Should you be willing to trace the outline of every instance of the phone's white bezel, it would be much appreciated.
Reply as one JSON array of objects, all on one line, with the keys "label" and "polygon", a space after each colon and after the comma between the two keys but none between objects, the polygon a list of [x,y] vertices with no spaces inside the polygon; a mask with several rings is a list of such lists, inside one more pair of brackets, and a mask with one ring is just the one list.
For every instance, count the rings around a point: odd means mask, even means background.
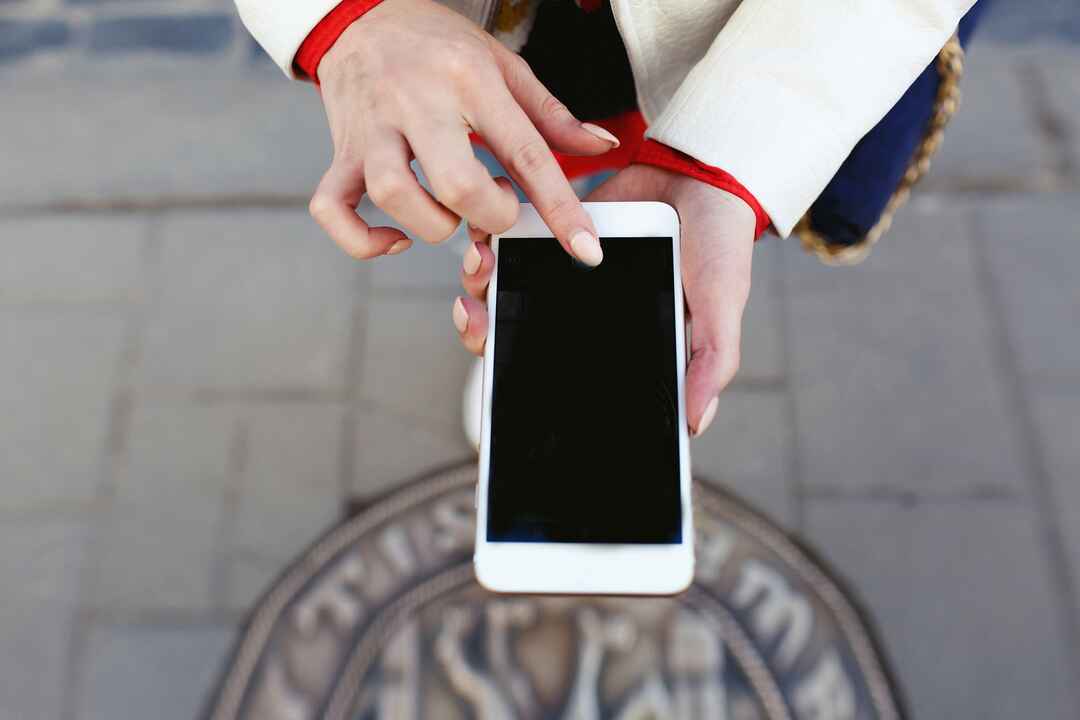
[{"label": "phone's white bezel", "polygon": [[[656,202],[584,203],[601,237],[672,237],[676,331],[676,363],[682,529],[682,542],[673,545],[488,542],[486,538],[490,443],[490,430],[498,266],[498,262],[488,290],[489,323],[484,362],[482,426],[477,494],[476,540],[474,561],[478,581],[487,588],[499,592],[579,594],[635,594],[656,595],[673,594],[686,589],[692,580],[694,567],[690,461],[685,402],[685,334],[680,259],[678,216],[672,206]],[[516,224],[510,230],[492,238],[492,247],[497,259],[502,238],[554,237],[532,205],[523,204]],[[612,512],[618,512],[617,498],[612,498]]]}]

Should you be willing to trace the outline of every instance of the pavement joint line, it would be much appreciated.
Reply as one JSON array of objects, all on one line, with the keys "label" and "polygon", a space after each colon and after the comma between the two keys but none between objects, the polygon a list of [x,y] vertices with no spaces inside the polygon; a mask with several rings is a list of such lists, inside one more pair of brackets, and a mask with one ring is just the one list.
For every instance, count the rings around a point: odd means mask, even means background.
[{"label": "pavement joint line", "polygon": [[1075,613],[1078,603],[1076,579],[1069,563],[1067,547],[1058,512],[1061,505],[1057,502],[1041,436],[1037,427],[1029,389],[1025,383],[1017,351],[1005,320],[1006,302],[1000,291],[988,256],[982,214],[975,213],[969,231],[974,239],[975,279],[988,310],[991,339],[998,349],[992,355],[1000,377],[1023,464],[1027,471],[1034,509],[1047,558],[1052,594],[1057,604],[1058,619],[1066,636],[1065,651],[1072,681],[1069,683],[1074,707],[1080,706],[1080,618]]},{"label": "pavement joint line", "polygon": [[[105,436],[98,464],[93,506],[86,514],[87,541],[83,547],[76,579],[74,601],[77,607],[85,605],[91,586],[91,580],[97,568],[105,517],[112,505],[111,498],[114,478],[127,446],[127,432],[131,423],[132,398],[128,390],[137,359],[150,294],[144,284],[153,285],[157,279],[157,235],[160,225],[159,218],[151,217],[143,227],[139,250],[140,280],[136,301],[128,305],[123,336],[112,373]],[[61,717],[65,720],[73,720],[77,712],[78,697],[86,676],[85,672],[88,630],[81,615],[77,613],[67,640],[68,648],[63,671],[64,684],[61,700]]]},{"label": "pavement joint line", "polygon": [[798,401],[793,370],[793,341],[791,329],[791,316],[788,267],[788,252],[779,252],[777,256],[775,272],[778,315],[777,319],[781,345],[781,370],[783,377],[781,390],[784,394],[785,404],[785,421],[788,426],[789,443],[787,468],[789,476],[788,489],[792,496],[793,526],[800,535],[806,532],[805,470],[802,460],[801,443],[798,424]]},{"label": "pavement joint line", "polygon": [[1061,180],[1076,177],[1077,163],[1072,153],[1071,132],[1067,120],[1057,111],[1045,76],[1039,65],[1029,59],[1020,63],[1017,69],[1022,81],[1020,85],[1024,94],[1028,96],[1030,111],[1034,114],[1033,123],[1044,146],[1046,159],[1055,178]]},{"label": "pavement joint line", "polygon": [[353,292],[350,325],[350,332],[345,365],[345,393],[346,408],[342,416],[338,464],[339,498],[341,514],[345,513],[355,479],[356,467],[356,437],[358,426],[357,387],[361,385],[364,368],[364,355],[367,343],[368,314],[374,292],[372,275],[369,271],[359,278]]},{"label": "pavement joint line", "polygon": [[234,561],[235,532],[247,467],[249,463],[251,423],[247,418],[241,417],[234,420],[226,464],[226,478],[221,500],[222,504],[221,522],[217,530],[217,549],[210,568],[210,606],[221,609],[228,607]]},{"label": "pavement joint line", "polygon": [[[37,203],[0,204],[0,221],[52,215],[79,214],[130,214],[177,211],[224,212],[239,210],[307,210],[311,197],[306,194],[221,193],[213,195],[183,194],[144,197],[122,196],[108,198],[76,197]],[[993,196],[1072,192],[1080,190],[1080,180],[1075,173],[1062,177],[1055,175],[1045,178],[1003,176],[984,178],[939,178],[932,173],[920,185],[922,194],[953,196],[958,195]]]},{"label": "pavement joint line", "polygon": [[99,626],[145,627],[159,629],[177,628],[182,629],[197,627],[219,627],[223,626],[236,627],[246,619],[247,610],[231,610],[227,608],[204,610],[189,610],[154,608],[133,608],[115,609],[97,608],[86,606],[79,611],[81,621],[86,627]]},{"label": "pavement joint line", "polygon": [[805,488],[803,492],[807,499],[818,501],[854,501],[894,503],[911,507],[926,505],[937,505],[992,502],[1025,503],[1029,500],[1022,494],[1011,488],[1004,486],[978,486],[967,489],[956,489],[945,492],[929,492],[896,487],[882,486],[856,490],[840,486],[821,484]]}]

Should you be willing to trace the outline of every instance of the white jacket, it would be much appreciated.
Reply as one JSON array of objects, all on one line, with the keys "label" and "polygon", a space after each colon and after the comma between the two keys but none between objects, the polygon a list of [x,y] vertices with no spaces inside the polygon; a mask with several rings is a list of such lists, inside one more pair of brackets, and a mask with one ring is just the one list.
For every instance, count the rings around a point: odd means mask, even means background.
[{"label": "white jacket", "polygon": [[[785,237],[831,179],[858,140],[882,118],[947,41],[974,0],[610,0],[634,74],[640,109],[649,125],[648,136],[730,173],[752,192],[770,216],[777,231]],[[293,58],[305,37],[340,0],[235,0],[247,28],[289,76],[293,75]],[[443,2],[489,29],[499,0],[447,0]]]}]

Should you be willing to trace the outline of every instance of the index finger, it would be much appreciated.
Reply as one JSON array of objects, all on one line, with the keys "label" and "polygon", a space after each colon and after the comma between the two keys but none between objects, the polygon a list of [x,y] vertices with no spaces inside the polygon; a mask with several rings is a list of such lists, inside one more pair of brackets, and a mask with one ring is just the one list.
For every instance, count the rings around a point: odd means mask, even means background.
[{"label": "index finger", "polygon": [[544,139],[504,86],[501,91],[490,95],[484,108],[477,118],[470,118],[470,124],[487,143],[496,157],[519,184],[562,246],[572,255],[586,264],[594,266],[601,263],[603,255],[593,222],[575,193]]}]

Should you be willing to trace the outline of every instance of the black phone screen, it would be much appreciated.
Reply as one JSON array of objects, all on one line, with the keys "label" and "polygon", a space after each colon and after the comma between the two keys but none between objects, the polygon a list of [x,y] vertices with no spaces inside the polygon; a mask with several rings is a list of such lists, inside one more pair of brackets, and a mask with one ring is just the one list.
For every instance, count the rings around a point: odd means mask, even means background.
[{"label": "black phone screen", "polygon": [[502,238],[499,247],[489,469],[487,540],[494,542],[661,544],[681,542],[680,463],[677,400],[676,341],[672,238],[602,238],[603,263],[590,269],[573,260],[552,238]]}]

